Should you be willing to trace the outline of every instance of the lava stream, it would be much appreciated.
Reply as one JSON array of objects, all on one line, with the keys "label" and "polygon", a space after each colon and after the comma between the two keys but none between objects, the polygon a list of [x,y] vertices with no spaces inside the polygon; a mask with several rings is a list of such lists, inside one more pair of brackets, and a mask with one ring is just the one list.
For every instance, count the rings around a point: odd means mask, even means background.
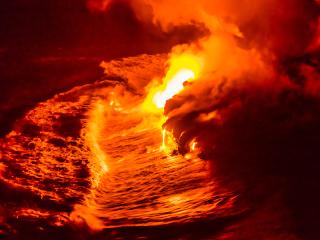
[{"label": "lava stream", "polygon": [[[39,222],[59,227],[75,223],[84,222],[93,229],[116,228],[127,226],[159,226],[232,216],[243,212],[244,208],[237,205],[237,194],[227,190],[210,175],[207,164],[192,153],[183,156],[178,154],[177,147],[169,132],[162,131],[163,114],[145,110],[145,96],[132,90],[127,83],[118,78],[111,80],[107,79],[101,81],[75,88],[65,93],[61,93],[45,102],[40,103],[17,123],[16,128],[1,141],[2,153],[2,173],[1,180],[15,197],[16,192],[23,195],[24,201],[12,197],[16,207],[11,209],[7,214],[13,229],[21,226],[20,222],[22,217],[28,222]],[[135,64],[120,63],[120,66],[134,66],[129,72],[141,78],[152,79],[149,75],[145,76],[139,67],[144,68],[146,63],[150,63],[148,74],[160,73],[158,69],[162,58],[158,56],[143,56],[124,60]],[[196,142],[191,142],[190,149],[196,152]],[[118,62],[113,66],[119,66]]]},{"label": "lava stream", "polygon": [[[91,191],[91,195],[87,197],[86,202],[88,209],[99,219],[103,219],[105,227],[130,226],[149,226],[192,221],[210,216],[216,217],[225,213],[232,208],[235,198],[229,193],[221,192],[216,183],[209,179],[207,165],[197,157],[190,158],[175,154],[172,146],[167,146],[166,151],[159,147],[162,143],[162,133],[160,128],[149,119],[153,116],[137,107],[139,103],[131,103],[127,106],[115,107],[107,101],[103,104],[106,109],[103,118],[100,114],[101,102],[93,105],[97,108],[91,111],[92,115],[87,125],[91,126],[90,120],[100,122],[103,126],[98,136],[99,146],[106,155],[108,160],[107,164],[109,169],[103,176],[99,175],[99,185]],[[96,119],[99,114],[103,119]]]}]

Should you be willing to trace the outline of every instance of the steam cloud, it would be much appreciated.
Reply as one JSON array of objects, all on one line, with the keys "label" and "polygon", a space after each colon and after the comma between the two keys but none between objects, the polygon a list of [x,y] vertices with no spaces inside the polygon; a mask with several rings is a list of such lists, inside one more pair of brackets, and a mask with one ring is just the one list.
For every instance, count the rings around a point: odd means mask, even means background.
[{"label": "steam cloud", "polygon": [[[320,135],[319,74],[319,6],[316,1],[308,0],[263,1],[233,0],[222,1],[202,0],[165,1],[137,0],[131,2],[139,18],[144,21],[151,21],[167,30],[177,25],[194,24],[205,26],[209,31],[209,35],[188,46],[179,46],[173,49],[173,54],[181,52],[191,52],[204,58],[205,65],[202,77],[185,88],[185,90],[167,103],[165,113],[169,117],[165,127],[173,131],[180,144],[182,152],[187,151],[188,143],[195,137],[203,150],[202,157],[220,159],[224,161],[237,161],[244,165],[245,160],[257,161],[264,167],[272,167],[276,161],[285,166],[289,162],[295,163],[312,158]],[[202,116],[215,116],[205,122]]]},{"label": "steam cloud", "polygon": [[[177,46],[172,51],[173,55],[188,51],[204,59],[204,68],[200,79],[185,87],[184,91],[166,103],[165,113],[168,117],[165,127],[173,131],[180,145],[180,152],[188,152],[188,144],[192,139],[196,138],[202,151],[201,157],[207,159],[218,159],[222,161],[243,164],[247,161],[258,161],[263,167],[273,167],[275,161],[287,165],[289,158],[291,162],[299,162],[298,158],[310,159],[320,139],[319,68],[319,2],[311,0],[267,0],[255,1],[243,0],[239,1],[233,0],[220,1],[216,0],[165,0],[161,1],[151,0],[122,0],[132,7],[140,21],[159,25],[166,31],[181,25],[193,25],[208,29],[208,35],[190,44]],[[105,10],[112,1],[96,1],[90,0],[88,5],[95,9]]]},{"label": "steam cloud", "polygon": [[[249,183],[243,185],[252,186],[252,179],[257,180],[274,178],[285,180],[287,186],[278,191],[284,192],[286,204],[292,212],[298,233],[303,235],[302,239],[319,239],[319,188],[320,154],[319,150],[320,136],[320,33],[319,0],[262,0],[258,1],[240,0],[160,0],[121,0],[132,7],[141,22],[160,26],[165,31],[169,31],[180,25],[191,25],[207,30],[207,35],[189,44],[176,46],[171,53],[172,57],[181,53],[190,53],[204,59],[204,67],[199,79],[185,86],[184,90],[166,103],[165,112],[168,118],[164,126],[167,130],[171,130],[178,142],[180,153],[188,153],[190,143],[195,139],[200,150],[199,157],[205,160],[209,160],[217,175]],[[100,1],[101,11],[105,10],[112,1]]]}]

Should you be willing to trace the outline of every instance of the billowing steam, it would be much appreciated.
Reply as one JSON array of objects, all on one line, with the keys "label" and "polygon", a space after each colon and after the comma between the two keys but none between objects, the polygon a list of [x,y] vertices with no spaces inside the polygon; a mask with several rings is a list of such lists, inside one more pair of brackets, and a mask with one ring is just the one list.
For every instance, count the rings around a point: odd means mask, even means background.
[{"label": "billowing steam", "polygon": [[[181,152],[187,152],[191,141],[196,140],[202,150],[201,157],[207,159],[221,159],[225,161],[235,159],[255,161],[272,160],[281,161],[285,159],[310,158],[309,154],[319,141],[320,132],[319,75],[319,2],[311,0],[269,0],[253,1],[243,0],[239,1],[231,0],[222,1],[216,0],[165,0],[161,1],[151,0],[129,0],[124,2],[129,3],[141,21],[159,25],[166,31],[180,25],[193,25],[207,29],[208,34],[191,44],[177,46],[172,50],[171,59],[186,53],[202,59],[204,64],[197,79],[186,85],[182,91],[166,102],[165,113],[168,118],[164,125],[166,129],[172,131],[179,143]],[[111,1],[91,1],[92,6],[101,6],[99,10],[104,10]]]}]

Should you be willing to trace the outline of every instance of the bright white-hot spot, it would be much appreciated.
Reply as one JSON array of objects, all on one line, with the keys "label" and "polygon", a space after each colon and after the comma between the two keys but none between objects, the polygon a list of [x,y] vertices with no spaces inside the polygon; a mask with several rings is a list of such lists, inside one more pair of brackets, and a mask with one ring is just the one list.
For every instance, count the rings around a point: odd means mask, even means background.
[{"label": "bright white-hot spot", "polygon": [[145,100],[143,104],[143,111],[159,114],[163,114],[163,109],[167,101],[179,93],[184,90],[184,83],[194,81],[198,79],[203,67],[202,59],[196,55],[184,53],[180,55],[173,55],[168,62],[169,67],[165,75],[162,80],[156,79],[150,83],[150,84],[146,89],[148,93]]},{"label": "bright white-hot spot", "polygon": [[184,88],[184,83],[190,80],[195,78],[195,74],[192,70],[188,69],[183,69],[178,72],[177,73],[166,86],[164,91],[160,91],[156,93],[153,99],[154,102],[158,108],[163,108],[165,105],[167,100],[171,98],[178,93]]}]

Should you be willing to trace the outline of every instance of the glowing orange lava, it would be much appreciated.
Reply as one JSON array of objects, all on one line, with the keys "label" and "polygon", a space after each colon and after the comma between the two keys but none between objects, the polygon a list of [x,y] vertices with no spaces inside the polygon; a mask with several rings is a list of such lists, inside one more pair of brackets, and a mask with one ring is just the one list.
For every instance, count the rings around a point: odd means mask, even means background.
[{"label": "glowing orange lava", "polygon": [[[184,53],[179,55],[172,55],[169,61],[169,67],[167,72],[161,83],[155,80],[147,88],[148,94],[143,104],[143,110],[150,113],[153,113],[159,117],[157,121],[160,128],[166,120],[166,118],[163,114],[163,110],[167,101],[183,90],[185,82],[191,82],[197,79],[201,72],[203,66],[201,57],[192,54]],[[162,144],[160,148],[161,150],[169,152],[176,146],[173,138],[172,133],[163,128],[162,133]]]},{"label": "glowing orange lava", "polygon": [[202,68],[202,62],[201,58],[195,55],[185,53],[180,55],[173,55],[169,61],[169,68],[167,72],[165,77],[162,79],[162,83],[160,85],[157,81],[153,81],[151,85],[148,88],[148,94],[145,101],[143,105],[144,109],[150,112],[158,113],[162,111],[167,101],[180,92],[184,89],[184,83],[189,82],[196,80],[199,76],[201,72]]}]

